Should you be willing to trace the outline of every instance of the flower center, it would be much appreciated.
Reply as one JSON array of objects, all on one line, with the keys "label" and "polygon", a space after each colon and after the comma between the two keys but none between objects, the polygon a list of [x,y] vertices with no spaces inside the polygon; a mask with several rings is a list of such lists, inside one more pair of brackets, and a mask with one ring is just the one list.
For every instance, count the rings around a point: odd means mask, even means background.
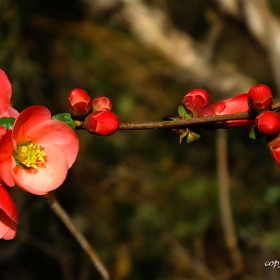
[{"label": "flower center", "polygon": [[14,152],[14,157],[16,162],[28,168],[34,168],[36,169],[37,167],[45,162],[46,153],[44,151],[44,147],[40,145],[35,145],[31,142],[28,142],[18,146],[16,152]]}]

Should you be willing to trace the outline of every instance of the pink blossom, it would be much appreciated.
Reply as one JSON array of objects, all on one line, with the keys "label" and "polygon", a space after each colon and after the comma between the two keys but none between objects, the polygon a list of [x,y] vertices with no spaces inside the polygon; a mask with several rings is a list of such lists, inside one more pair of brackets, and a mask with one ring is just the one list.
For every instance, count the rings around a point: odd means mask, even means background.
[{"label": "pink blossom", "polygon": [[17,185],[24,190],[34,194],[41,195],[55,189],[61,185],[65,179],[69,168],[71,167],[75,160],[78,152],[78,138],[74,131],[66,124],[60,121],[51,119],[51,115],[48,109],[42,106],[30,106],[21,112],[14,124],[13,129],[5,134],[0,141],[0,176],[5,183],[11,187]]}]

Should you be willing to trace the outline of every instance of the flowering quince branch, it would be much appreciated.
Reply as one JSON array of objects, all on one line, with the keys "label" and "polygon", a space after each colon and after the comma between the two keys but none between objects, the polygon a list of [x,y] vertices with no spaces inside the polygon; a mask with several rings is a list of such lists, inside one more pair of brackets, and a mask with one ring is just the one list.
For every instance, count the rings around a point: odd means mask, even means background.
[{"label": "flowering quince branch", "polygon": [[147,122],[142,122],[120,123],[119,130],[135,130],[158,129],[169,129],[184,128],[192,126],[201,126],[222,121],[233,120],[249,119],[250,115],[247,113],[236,113],[234,114],[229,114],[218,116],[213,116],[197,118],[185,119],[180,119],[172,121],[170,120],[163,121]]},{"label": "flowering quince branch", "polygon": [[[198,118],[184,119],[180,119],[172,121],[166,121],[144,122],[138,122],[120,123],[119,130],[136,130],[159,129],[170,129],[183,128],[193,126],[201,126],[211,124],[217,122],[234,120],[251,119],[252,117],[247,111],[242,113],[238,113],[221,115],[205,117]],[[272,105],[272,111],[276,111],[280,110],[280,102]]]},{"label": "flowering quince branch", "polygon": [[120,130],[166,129],[172,129],[179,134],[179,138],[180,144],[184,139],[186,143],[191,143],[197,141],[200,137],[200,129],[210,130],[215,129],[226,128],[251,127],[249,135],[251,139],[256,139],[265,136],[267,145],[276,162],[280,167],[280,111],[280,103],[273,104],[272,92],[266,85],[260,84],[253,87],[246,93],[239,94],[235,97],[217,102],[213,104],[209,105],[209,95],[204,89],[195,89],[186,94],[178,108],[178,115],[164,117],[165,121],[137,123],[122,123],[118,126]]},{"label": "flowering quince branch", "polygon": [[266,85],[260,84],[253,87],[246,93],[242,93],[228,99],[209,104],[209,95],[204,89],[194,89],[186,94],[178,107],[178,115],[163,117],[164,121],[139,123],[119,123],[118,117],[112,112],[113,105],[109,98],[100,96],[92,99],[86,91],[76,88],[71,90],[68,95],[68,106],[70,113],[64,113],[52,116],[47,108],[37,105],[28,107],[19,113],[9,105],[12,92],[11,85],[4,71],[0,69],[0,92],[1,96],[0,105],[0,238],[9,240],[15,237],[18,220],[18,216],[16,207],[9,194],[9,188],[16,185],[24,191],[37,195],[46,195],[51,208],[64,223],[90,257],[104,279],[109,279],[109,274],[95,251],[77,229],[67,214],[51,193],[63,183],[67,175],[68,170],[73,164],[78,154],[79,144],[75,130],[82,129],[99,136],[109,136],[120,130],[158,129],[173,129],[179,136],[179,141],[189,143],[197,141],[201,136],[200,129],[209,130],[225,128],[251,127],[249,137],[255,139],[265,136],[266,144],[277,163],[280,167],[280,111],[280,103],[273,104],[272,92]]},{"label": "flowering quince branch", "polygon": [[75,129],[85,129],[91,133],[102,136],[109,136],[119,130],[162,129],[172,129],[179,134],[179,138],[180,144],[183,140],[187,143],[191,143],[197,141],[201,136],[200,129],[211,130],[225,128],[251,127],[249,135],[251,139],[255,139],[265,136],[267,145],[278,165],[280,166],[280,122],[279,117],[280,103],[273,104],[273,100],[272,93],[269,87],[263,84],[259,84],[249,89],[248,93],[242,93],[228,99],[209,104],[209,96],[208,92],[202,89],[195,89],[187,93],[183,98],[178,108],[178,115],[169,116],[163,117],[164,121],[137,123],[119,123],[117,116],[112,111],[112,104],[109,98],[103,97],[97,97],[91,100],[88,94],[82,89],[73,89],[68,96],[68,102],[69,108]]}]

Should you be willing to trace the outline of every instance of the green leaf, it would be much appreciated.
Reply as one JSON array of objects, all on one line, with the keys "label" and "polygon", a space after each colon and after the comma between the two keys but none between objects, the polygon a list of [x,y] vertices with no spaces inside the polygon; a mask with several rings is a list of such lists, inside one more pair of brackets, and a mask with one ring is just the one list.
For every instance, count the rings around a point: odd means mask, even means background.
[{"label": "green leaf", "polygon": [[183,104],[180,104],[178,107],[178,114],[185,119],[191,119],[193,116],[192,112],[186,108]]},{"label": "green leaf", "polygon": [[70,126],[74,131],[76,127],[73,120],[72,117],[69,113],[62,113],[60,114],[54,115],[52,118],[52,119],[61,121],[65,123]]},{"label": "green leaf", "polygon": [[4,117],[0,118],[0,126],[3,126],[7,128],[5,129],[11,130],[15,121],[15,118],[9,117]]},{"label": "green leaf", "polygon": [[179,135],[180,133],[179,139],[179,143],[182,143],[182,141],[186,136],[187,138],[188,132],[189,134],[189,129],[187,128],[185,129],[180,130]]},{"label": "green leaf", "polygon": [[263,136],[255,126],[252,126],[249,133],[249,137],[254,140],[261,138]]},{"label": "green leaf", "polygon": [[169,116],[165,116],[161,119],[165,120],[170,121],[170,120],[175,121],[180,119],[180,117],[176,115],[167,115]]}]

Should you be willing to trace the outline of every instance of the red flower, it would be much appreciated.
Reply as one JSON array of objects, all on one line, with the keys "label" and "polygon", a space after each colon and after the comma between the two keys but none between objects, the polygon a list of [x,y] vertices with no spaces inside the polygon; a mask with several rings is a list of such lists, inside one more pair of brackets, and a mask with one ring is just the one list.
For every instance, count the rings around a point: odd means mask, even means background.
[{"label": "red flower", "polygon": [[82,117],[80,116],[85,116],[90,112],[92,108],[92,104],[91,99],[87,92],[81,89],[80,89],[74,88],[76,89],[71,90],[68,95],[68,106],[70,111],[73,116]]},{"label": "red flower", "polygon": [[[206,107],[199,112],[197,117],[199,118],[220,115],[231,114],[245,112],[249,112],[250,110],[249,106],[248,105],[248,95],[247,93],[243,93],[231,98],[221,101],[215,103]],[[254,120],[250,119],[244,119],[240,120],[237,120],[223,121],[219,124],[216,124],[221,128],[234,128],[239,127],[250,126],[254,124]]]},{"label": "red flower", "polygon": [[271,108],[271,106],[273,102],[272,93],[269,87],[263,84],[259,84],[257,85],[252,87],[248,92],[248,103],[251,110],[257,113],[272,109]]},{"label": "red flower", "polygon": [[119,122],[118,118],[113,112],[109,111],[97,111],[93,113],[92,113],[85,118],[84,126],[87,131],[94,134],[102,136],[108,136],[115,133],[118,130],[119,126]]},{"label": "red flower", "polygon": [[111,100],[109,98],[101,96],[97,96],[99,97],[96,97],[92,100],[93,108],[94,111],[104,111],[108,110],[111,111],[113,106]]},{"label": "red flower", "polygon": [[24,190],[34,194],[41,195],[59,187],[65,179],[68,170],[72,165],[76,158],[78,150],[78,138],[74,131],[67,125],[63,122],[51,119],[51,115],[48,109],[42,106],[31,106],[22,111],[16,120],[13,129],[5,134],[0,141],[0,176],[5,183],[9,186],[17,185]]},{"label": "red flower", "polygon": [[277,114],[275,112],[267,111],[258,115],[255,120],[255,124],[259,131],[261,133],[265,135],[272,135],[277,133],[278,131],[279,133],[280,125],[280,121]]},{"label": "red flower", "polygon": [[2,238],[8,240],[13,239],[15,236],[17,227],[18,219],[18,215],[16,207],[9,194],[6,187],[4,186],[2,182],[0,182],[0,239]]},{"label": "red flower", "polygon": [[209,95],[205,90],[201,89],[194,89],[186,94],[183,99],[181,103],[189,110],[192,112],[193,117],[196,117],[199,111],[209,105]]},{"label": "red flower", "polygon": [[0,97],[1,95],[0,102],[0,117],[12,117],[16,118],[17,117],[19,113],[16,110],[9,106],[12,93],[12,88],[9,80],[7,76],[3,70],[1,68],[0,71]]}]

